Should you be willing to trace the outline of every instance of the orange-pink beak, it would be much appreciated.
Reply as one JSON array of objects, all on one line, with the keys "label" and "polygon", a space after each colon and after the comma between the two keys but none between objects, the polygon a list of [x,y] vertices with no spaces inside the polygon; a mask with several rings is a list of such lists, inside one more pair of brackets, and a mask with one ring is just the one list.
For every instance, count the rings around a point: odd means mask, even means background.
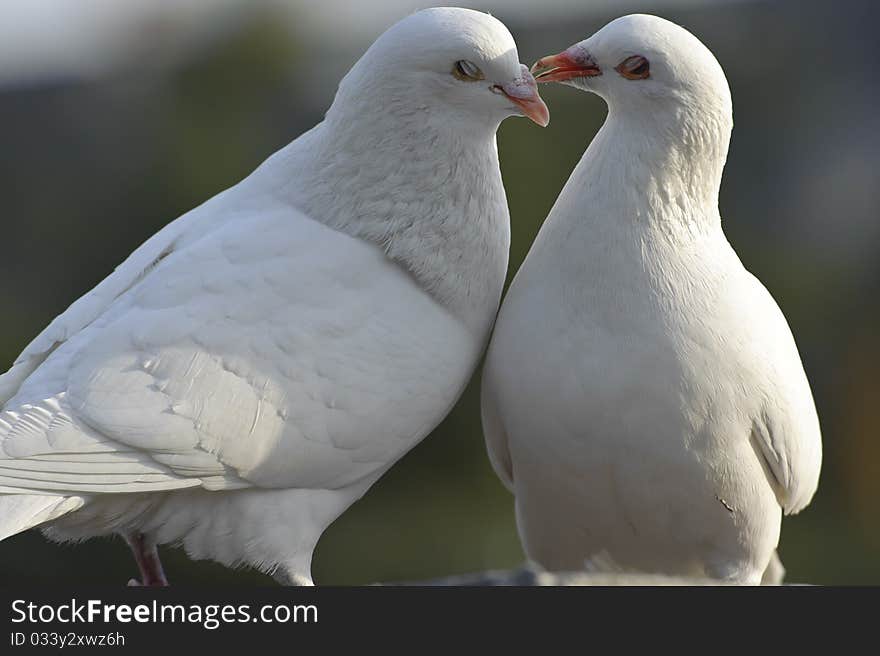
[{"label": "orange-pink beak", "polygon": [[549,110],[538,92],[536,80],[524,65],[521,77],[504,85],[496,85],[495,90],[505,96],[519,108],[523,114],[541,127],[546,127],[549,123]]},{"label": "orange-pink beak", "polygon": [[575,78],[601,76],[602,71],[593,59],[578,46],[574,46],[560,53],[542,58],[533,65],[531,71],[538,83],[567,81]]}]

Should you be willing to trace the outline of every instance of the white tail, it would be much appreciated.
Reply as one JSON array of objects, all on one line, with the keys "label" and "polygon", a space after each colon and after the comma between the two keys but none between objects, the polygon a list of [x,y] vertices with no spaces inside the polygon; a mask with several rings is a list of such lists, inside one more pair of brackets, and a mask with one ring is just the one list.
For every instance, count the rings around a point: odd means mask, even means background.
[{"label": "white tail", "polygon": [[57,518],[81,507],[84,501],[81,497],[68,497],[49,495],[25,494],[0,494],[0,541],[16,534]]}]

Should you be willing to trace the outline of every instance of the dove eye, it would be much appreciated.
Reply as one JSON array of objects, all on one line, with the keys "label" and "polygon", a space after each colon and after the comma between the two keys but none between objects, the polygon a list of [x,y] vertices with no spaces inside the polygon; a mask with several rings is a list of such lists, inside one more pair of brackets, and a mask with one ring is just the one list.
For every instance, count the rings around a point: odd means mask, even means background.
[{"label": "dove eye", "polygon": [[629,57],[621,62],[615,69],[625,78],[632,80],[645,79],[650,76],[650,63],[645,57],[637,55]]},{"label": "dove eye", "polygon": [[473,63],[467,60],[459,60],[454,65],[452,72],[453,76],[462,81],[478,81],[484,79],[484,76],[480,68]]}]

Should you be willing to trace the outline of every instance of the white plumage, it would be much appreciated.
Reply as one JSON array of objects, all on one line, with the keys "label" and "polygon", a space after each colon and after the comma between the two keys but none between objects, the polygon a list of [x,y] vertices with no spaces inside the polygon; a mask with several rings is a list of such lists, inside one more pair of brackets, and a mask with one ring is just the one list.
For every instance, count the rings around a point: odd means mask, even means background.
[{"label": "white plumage", "polygon": [[[444,417],[463,389],[484,346],[505,277],[509,236],[508,213],[498,165],[494,131],[512,113],[547,113],[504,25],[487,15],[462,9],[435,9],[416,13],[388,30],[346,76],[324,121],[268,160],[248,178],[170,224],[132,254],[112,275],[75,303],[32,342],[0,381],[0,539],[41,523],[52,538],[73,539],[111,533],[145,536],[148,544],[181,542],[192,556],[276,571],[282,580],[309,584],[311,553],[323,530]],[[456,60],[469,60],[482,69],[483,82],[462,81],[452,74]]]},{"label": "white plumage", "polygon": [[568,180],[503,303],[485,366],[482,404],[487,445],[496,471],[516,496],[518,526],[528,556],[550,569],[605,567],[758,582],[775,559],[782,515],[803,510],[816,490],[821,462],[820,429],[809,387],[789,326],[768,291],[742,265],[722,232],[717,199],[732,126],[731,98],[724,74],[709,50],[684,29],[656,17],[637,15],[615,20],[590,38],[540,62],[539,80],[559,80],[603,96],[609,106],[608,118]]}]

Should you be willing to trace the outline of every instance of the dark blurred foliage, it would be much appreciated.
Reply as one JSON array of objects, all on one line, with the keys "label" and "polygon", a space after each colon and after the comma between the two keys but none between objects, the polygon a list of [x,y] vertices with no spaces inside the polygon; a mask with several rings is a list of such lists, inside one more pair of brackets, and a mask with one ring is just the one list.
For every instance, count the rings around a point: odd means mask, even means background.
[{"label": "dark blurred foliage", "polygon": [[[880,5],[870,2],[786,2],[703,3],[685,10],[649,9],[688,27],[713,50],[726,70],[735,103],[735,129],[720,202],[726,233],[748,268],[762,279],[785,311],[799,344],[824,427],[825,461],[819,494],[803,515],[785,520],[780,550],[791,580],[818,583],[880,583],[880,375],[880,258],[880,186],[876,175],[880,164],[880,86],[874,77],[880,50],[874,31],[880,20]],[[55,315],[108,274],[136,246],[170,220],[245,176],[267,156],[318,121],[334,92],[328,81],[316,91],[310,57],[271,12],[254,16],[172,69],[130,71],[99,82],[60,81],[0,89],[0,189],[4,204],[0,266],[0,367],[5,367]],[[329,529],[317,548],[314,579],[326,584],[416,579],[472,570],[512,566],[521,561],[510,497],[494,476],[486,458],[479,421],[478,383],[475,379],[449,418]],[[564,87],[541,88],[553,113],[551,126],[543,131],[521,119],[507,120],[500,131],[499,145],[513,222],[512,273],[517,268],[570,171],[605,117],[600,99]],[[120,540],[95,540],[83,545],[54,546],[32,531],[0,544],[0,583],[125,582],[135,571]],[[519,41],[521,58],[526,62],[587,37],[615,15],[591,15],[553,24],[507,22]],[[189,561],[180,549],[163,550],[172,583],[266,582],[262,574]]]}]

